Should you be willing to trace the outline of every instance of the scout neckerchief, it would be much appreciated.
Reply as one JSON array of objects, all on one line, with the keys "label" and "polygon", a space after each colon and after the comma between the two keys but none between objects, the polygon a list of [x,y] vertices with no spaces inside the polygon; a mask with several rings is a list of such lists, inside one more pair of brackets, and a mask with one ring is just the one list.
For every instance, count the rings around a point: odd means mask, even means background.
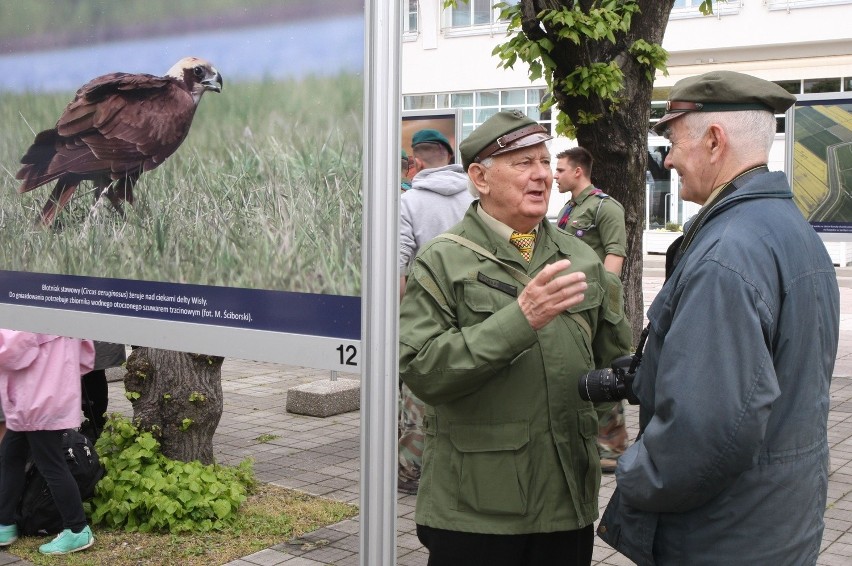
[{"label": "scout neckerchief", "polygon": [[[572,198],[569,202],[557,224],[560,229],[565,229],[570,219],[570,214],[578,203]],[[596,224],[597,215],[605,197],[602,197],[595,215],[595,220],[592,225],[579,229],[583,231],[593,228]],[[603,191],[594,187],[587,197],[596,196],[602,194],[604,194]],[[582,233],[578,236],[582,237]]]},{"label": "scout neckerchief", "polygon": [[727,197],[743,186],[756,175],[768,172],[768,166],[760,165],[743,172],[728,183],[718,194],[713,203],[702,208],[692,221],[686,233],[674,241],[667,250],[665,272],[667,281],[710,214]]}]

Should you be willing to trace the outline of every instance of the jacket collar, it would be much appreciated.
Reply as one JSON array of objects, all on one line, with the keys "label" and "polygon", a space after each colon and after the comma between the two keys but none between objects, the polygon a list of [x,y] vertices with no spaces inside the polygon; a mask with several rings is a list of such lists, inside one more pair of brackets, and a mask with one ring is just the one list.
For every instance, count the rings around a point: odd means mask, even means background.
[{"label": "jacket collar", "polygon": [[572,198],[577,204],[581,204],[589,197],[591,193],[595,188],[594,184],[590,184],[577,194],[576,196],[572,194]]},{"label": "jacket collar", "polygon": [[479,200],[475,200],[466,213],[462,224],[463,230],[462,235],[479,244],[491,252],[499,259],[517,266],[523,271],[531,273],[537,270],[546,263],[552,262],[552,256],[558,251],[566,256],[570,256],[570,241],[567,234],[555,227],[545,218],[536,226],[537,236],[532,261],[528,264],[521,259],[516,248],[484,223],[477,211]]}]

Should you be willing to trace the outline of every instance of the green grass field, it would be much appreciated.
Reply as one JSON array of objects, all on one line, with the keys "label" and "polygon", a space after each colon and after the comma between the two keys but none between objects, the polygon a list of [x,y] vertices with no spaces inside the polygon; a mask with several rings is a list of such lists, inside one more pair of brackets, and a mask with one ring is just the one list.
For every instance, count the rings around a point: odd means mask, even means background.
[{"label": "green grass field", "polygon": [[125,207],[126,218],[119,217],[106,202],[94,213],[91,183],[82,184],[52,230],[32,226],[53,185],[18,195],[15,173],[36,132],[52,127],[72,95],[0,95],[0,218],[0,269],[343,295],[360,294],[361,174],[363,84],[361,75],[342,75],[330,78],[247,84],[226,83],[222,94],[205,94],[186,142],[160,167],[143,175],[134,190],[136,205]]}]

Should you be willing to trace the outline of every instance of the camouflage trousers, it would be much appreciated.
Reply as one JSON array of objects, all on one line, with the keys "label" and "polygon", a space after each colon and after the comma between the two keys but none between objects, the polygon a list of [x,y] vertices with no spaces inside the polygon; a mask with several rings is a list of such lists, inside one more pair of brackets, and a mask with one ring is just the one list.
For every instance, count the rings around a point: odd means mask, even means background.
[{"label": "camouflage trousers", "polygon": [[595,406],[599,421],[599,430],[596,440],[600,458],[618,458],[627,448],[628,435],[625,422],[623,401],[618,402],[601,404]]},{"label": "camouflage trousers", "polygon": [[421,474],[422,457],[424,445],[424,435],[422,429],[422,424],[425,412],[425,404],[413,394],[406,385],[402,383],[399,400],[399,410],[398,433],[399,442],[398,451],[398,475],[401,480],[408,481],[418,481]]}]

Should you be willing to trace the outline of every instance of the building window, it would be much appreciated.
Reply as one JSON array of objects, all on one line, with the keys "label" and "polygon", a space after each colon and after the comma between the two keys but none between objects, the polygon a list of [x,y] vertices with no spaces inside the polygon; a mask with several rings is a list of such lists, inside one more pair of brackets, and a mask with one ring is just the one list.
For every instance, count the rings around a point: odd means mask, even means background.
[{"label": "building window", "polygon": [[529,88],[527,89],[493,90],[484,91],[407,95],[403,97],[403,106],[404,110],[427,109],[457,108],[462,110],[462,134],[461,139],[465,139],[476,127],[501,110],[519,110],[540,123],[552,132],[551,111],[541,112],[539,106],[545,93],[544,88]]},{"label": "building window", "polygon": [[805,79],[803,82],[803,92],[806,94],[815,93],[836,92],[840,92],[842,82],[840,78],[827,78],[823,79]]},{"label": "building window", "polygon": [[775,81],[775,83],[782,87],[788,92],[792,94],[796,95],[801,93],[801,80],[788,80],[786,81]]},{"label": "building window", "polygon": [[775,83],[794,95],[804,94],[848,91],[852,90],[852,78],[836,78],[824,78],[797,80],[775,81]]},{"label": "building window", "polygon": [[403,24],[403,34],[416,34],[418,31],[418,0],[403,0],[402,10]]},{"label": "building window", "polygon": [[456,7],[451,8],[451,17],[452,27],[464,27],[478,25],[488,24],[492,23],[492,0],[471,0],[467,1],[461,0]]},{"label": "building window", "polygon": [[516,5],[520,0],[458,0],[457,6],[448,8],[445,12],[445,25],[453,30],[475,28],[488,30],[495,24],[505,26],[506,22],[499,19],[501,9],[494,6],[501,4]]},{"label": "building window", "polygon": [[[675,0],[673,7],[670,13],[669,20],[705,17],[699,10],[703,0]],[[713,15],[720,17],[725,15],[738,13],[742,4],[742,0],[731,0],[724,2],[713,2]]]},{"label": "building window", "polygon": [[852,3],[852,0],[764,0],[769,10],[790,10],[800,8],[805,8],[821,6],[837,5],[848,4]]}]

